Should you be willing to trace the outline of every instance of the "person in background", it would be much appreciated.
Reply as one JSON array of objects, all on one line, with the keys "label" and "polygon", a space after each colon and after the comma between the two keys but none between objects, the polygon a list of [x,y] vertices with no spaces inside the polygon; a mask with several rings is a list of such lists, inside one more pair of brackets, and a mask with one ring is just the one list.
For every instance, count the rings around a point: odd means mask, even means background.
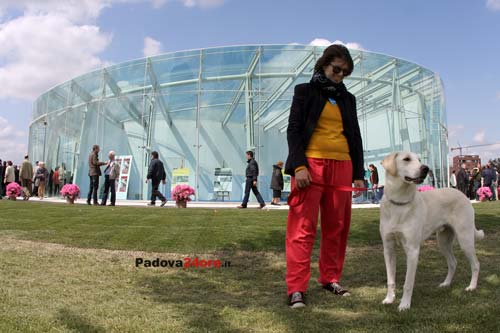
[{"label": "person in background", "polygon": [[17,184],[21,186],[21,183],[19,177],[19,167],[16,165],[12,166],[14,167],[15,181]]},{"label": "person in background", "polygon": [[38,189],[38,196],[40,200],[43,200],[45,192],[45,189],[48,182],[49,177],[49,173],[45,166],[45,162],[39,162],[38,164],[38,168],[35,177],[35,182]]},{"label": "person in background", "polygon": [[247,204],[249,199],[251,189],[260,204],[260,209],[265,208],[265,203],[257,187],[257,178],[259,174],[259,170],[258,163],[254,160],[254,151],[247,151],[246,153],[247,163],[247,167],[245,172],[246,176],[245,191],[244,197],[241,205],[236,207],[242,209],[247,208]]},{"label": "person in background", "polygon": [[283,165],[284,164],[282,161],[278,161],[275,166],[273,164],[273,169],[271,181],[271,188],[273,191],[273,198],[271,202],[271,205],[280,205],[281,197],[281,193],[283,189],[284,183],[282,171]]},{"label": "person in background", "polygon": [[93,199],[93,205],[99,205],[97,197],[98,197],[99,178],[102,173],[100,167],[107,164],[106,162],[99,162],[98,154],[100,150],[99,145],[95,144],[92,149],[92,152],[90,153],[88,158],[89,170],[88,174],[90,182],[89,187],[89,191],[87,197],[87,204],[91,206],[91,199]]},{"label": "person in background", "polygon": [[60,180],[59,167],[56,167],[52,177],[53,184],[54,190],[54,196],[59,196],[60,186]]},{"label": "person in background", "polygon": [[152,184],[151,202],[146,205],[151,206],[155,206],[155,202],[157,197],[161,200],[161,207],[165,206],[167,200],[159,190],[160,183],[166,184],[166,174],[163,163],[159,160],[159,156],[157,151],[153,151],[151,154],[151,160],[148,170],[146,182],[147,184],[150,179]]},{"label": "person in background", "polygon": [[499,179],[498,178],[498,173],[496,169],[492,164],[491,167],[493,175],[492,188],[492,194],[495,199],[492,200],[494,200],[498,199],[497,187]]},{"label": "person in background", "polygon": [[64,163],[61,163],[61,166],[59,170],[59,184],[61,188],[66,184],[67,184],[66,179],[66,168]]},{"label": "person in background", "polygon": [[465,170],[467,174],[467,197],[470,199],[474,199],[475,197],[474,193],[472,193],[474,190],[474,183],[472,180],[472,170],[469,170],[469,168],[465,169]]},{"label": "person in background", "polygon": [[48,181],[48,190],[47,192],[49,197],[52,196],[53,192],[53,176],[54,172],[53,169],[50,169]]},{"label": "person in background", "polygon": [[0,185],[0,200],[3,199],[4,192],[3,191],[4,184],[3,183],[4,176],[3,171],[4,171],[2,161],[0,158],[0,180],[1,178]]},{"label": "person in background", "polygon": [[7,161],[7,167],[3,181],[4,183],[5,188],[7,188],[7,187],[10,183],[15,182],[15,172],[12,161]]},{"label": "person in background", "polygon": [[468,180],[468,178],[466,168],[466,164],[464,163],[463,162],[457,176],[457,187],[463,194],[467,196]]},{"label": "person in background", "polygon": [[474,167],[472,171],[471,180],[473,184],[473,191],[472,195],[473,199],[479,200],[479,195],[478,197],[477,191],[481,186],[481,170],[479,164],[478,167]]},{"label": "person in background", "polygon": [[108,153],[109,161],[104,171],[105,180],[103,197],[101,203],[101,205],[105,207],[109,192],[111,192],[110,202],[110,206],[115,206],[116,200],[116,180],[119,176],[120,172],[120,164],[114,160],[116,155],[114,151],[111,151]]},{"label": "person in background", "polygon": [[38,183],[35,180],[35,178],[37,171],[39,167],[39,161],[36,161],[35,164],[35,166],[33,170],[33,180],[32,178],[33,184],[33,189],[32,194],[33,196],[37,196],[38,194],[38,186],[36,184]]},{"label": "person in background", "polygon": [[378,169],[372,164],[369,165],[370,175],[370,181],[372,188],[374,197],[373,198],[372,203],[374,203],[378,204],[380,199],[379,196],[378,186],[379,182]]},{"label": "person in background", "polygon": [[[321,236],[319,260],[319,282],[324,289],[335,295],[346,296],[350,294],[340,283],[344,262],[351,217],[352,193],[348,192],[329,190],[329,186],[343,186],[351,188],[353,183],[356,188],[364,188],[364,169],[363,146],[357,116],[356,97],[349,92],[342,80],[351,74],[354,68],[354,64],[348,49],[342,45],[334,44],[326,48],[314,67],[314,73],[310,82],[296,85],[288,121],[287,136],[289,152],[284,172],[291,175],[292,192],[299,193],[298,203],[290,206],[286,231],[286,276],[288,304],[292,309],[305,306],[304,295],[307,289],[310,277],[310,262],[317,231],[318,214],[321,213]],[[355,191],[356,196],[362,195],[360,191]]]},{"label": "person in background", "polygon": [[457,182],[456,171],[454,170],[453,169],[452,174],[450,177],[450,186],[453,188],[457,188]]},{"label": "person in background", "polygon": [[494,170],[496,171],[496,177],[497,181],[496,182],[497,186],[496,191],[497,189],[497,193],[496,197],[499,198],[500,188],[500,174],[498,169]]},{"label": "person in background", "polygon": [[23,199],[25,200],[29,200],[31,193],[32,181],[34,178],[33,166],[29,160],[29,156],[27,154],[24,158],[22,165],[21,163],[20,174],[21,185],[23,188],[23,193],[24,191]]},{"label": "person in background", "polygon": [[491,189],[492,195],[490,199],[488,200],[492,201],[496,201],[495,188],[494,190],[496,179],[496,173],[493,169],[490,163],[488,161],[485,168],[482,172],[481,177],[482,175],[482,182],[484,187],[487,187]]}]

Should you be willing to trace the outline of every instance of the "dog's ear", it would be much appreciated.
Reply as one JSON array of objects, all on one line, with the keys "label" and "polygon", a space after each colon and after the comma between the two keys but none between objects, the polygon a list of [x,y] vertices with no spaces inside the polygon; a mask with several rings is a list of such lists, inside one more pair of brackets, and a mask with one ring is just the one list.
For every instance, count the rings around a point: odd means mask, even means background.
[{"label": "dog's ear", "polygon": [[397,157],[398,153],[392,153],[384,158],[381,162],[381,164],[388,173],[392,176],[397,176],[397,172],[396,163],[395,161]]}]

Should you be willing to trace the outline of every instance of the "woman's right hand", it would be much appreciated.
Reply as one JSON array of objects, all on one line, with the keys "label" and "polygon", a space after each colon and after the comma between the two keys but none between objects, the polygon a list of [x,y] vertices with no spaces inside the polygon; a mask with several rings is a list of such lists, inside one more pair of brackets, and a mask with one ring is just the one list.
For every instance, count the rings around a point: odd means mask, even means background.
[{"label": "woman's right hand", "polygon": [[295,178],[296,186],[300,189],[304,188],[310,185],[310,183],[312,180],[312,178],[309,172],[306,167],[306,169],[303,169],[295,173]]}]

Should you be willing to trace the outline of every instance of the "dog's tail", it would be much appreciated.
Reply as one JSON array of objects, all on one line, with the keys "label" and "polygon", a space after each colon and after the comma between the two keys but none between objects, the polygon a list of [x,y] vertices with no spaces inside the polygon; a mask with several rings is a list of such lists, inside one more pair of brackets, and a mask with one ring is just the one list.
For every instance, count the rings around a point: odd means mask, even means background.
[{"label": "dog's tail", "polygon": [[475,239],[477,240],[481,240],[483,239],[485,235],[484,236],[484,231],[482,230],[475,230]]}]

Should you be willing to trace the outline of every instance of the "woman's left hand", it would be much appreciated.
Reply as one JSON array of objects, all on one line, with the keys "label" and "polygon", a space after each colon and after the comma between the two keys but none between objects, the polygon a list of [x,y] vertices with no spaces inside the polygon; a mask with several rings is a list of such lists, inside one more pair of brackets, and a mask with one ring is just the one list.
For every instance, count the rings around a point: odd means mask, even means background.
[{"label": "woman's left hand", "polygon": [[[357,188],[363,188],[364,186],[364,180],[354,180],[354,187]],[[358,197],[363,193],[360,191],[355,191],[355,193],[354,197]]]}]

